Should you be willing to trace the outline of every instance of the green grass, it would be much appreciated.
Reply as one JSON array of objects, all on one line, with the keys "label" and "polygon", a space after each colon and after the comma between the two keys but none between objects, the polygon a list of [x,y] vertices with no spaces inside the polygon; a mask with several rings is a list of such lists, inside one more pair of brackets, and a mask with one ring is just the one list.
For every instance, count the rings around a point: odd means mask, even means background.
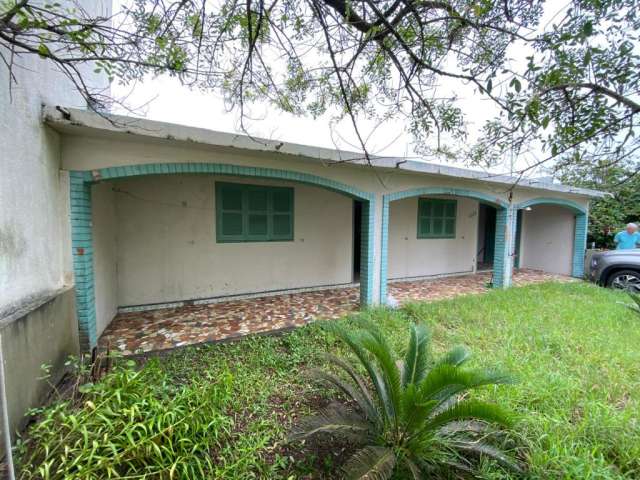
[{"label": "green grass", "polygon": [[[627,300],[624,295],[582,283],[538,285],[439,302],[409,305],[405,311],[374,310],[364,313],[385,329],[396,349],[406,344],[407,326],[413,317],[429,325],[433,336],[433,349],[440,353],[457,344],[464,344],[474,352],[472,366],[495,367],[513,374],[519,383],[484,390],[481,395],[517,412],[518,419],[513,436],[520,447],[518,453],[530,465],[528,478],[617,479],[640,478],[640,316],[635,316],[619,302]],[[175,383],[188,385],[190,379],[224,377],[232,389],[224,407],[231,424],[226,443],[214,452],[215,478],[336,478],[336,464],[340,461],[341,452],[331,452],[317,445],[303,447],[286,444],[287,431],[297,418],[310,412],[321,403],[326,392],[310,382],[304,374],[305,369],[322,363],[321,356],[326,349],[339,350],[340,346],[317,323],[278,337],[253,337],[235,343],[186,348],[162,357],[161,367]],[[510,478],[508,473],[494,468],[486,468],[484,478]]]},{"label": "green grass", "polygon": [[[427,323],[432,331],[434,349],[441,353],[457,343],[472,348],[477,366],[496,367],[511,372],[518,380],[517,384],[486,392],[487,396],[518,413],[516,434],[529,463],[531,478],[640,478],[640,317],[633,316],[620,302],[627,300],[624,295],[585,284],[575,283],[532,286],[432,303],[413,304],[407,309],[413,317]],[[255,338],[232,344],[189,349],[171,355],[165,365],[176,374],[187,375],[195,369],[205,371],[229,369],[234,372],[236,413],[244,424],[232,461],[271,477],[305,474],[304,466],[294,467],[280,448],[288,423],[311,408],[308,398],[318,394],[318,389],[305,381],[302,370],[310,364],[317,364],[321,353],[330,340],[316,325],[276,338]],[[384,328],[398,348],[405,344],[408,320],[404,313],[374,310],[366,314]],[[277,403],[278,417],[270,415]],[[329,472],[333,462],[327,461]]]}]

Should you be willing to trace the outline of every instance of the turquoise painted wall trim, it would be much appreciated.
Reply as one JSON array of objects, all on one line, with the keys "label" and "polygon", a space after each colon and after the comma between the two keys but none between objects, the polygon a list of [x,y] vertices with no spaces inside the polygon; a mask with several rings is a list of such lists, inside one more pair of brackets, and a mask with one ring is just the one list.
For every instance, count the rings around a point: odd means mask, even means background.
[{"label": "turquoise painted wall trim", "polygon": [[572,263],[572,276],[578,278],[583,278],[585,270],[585,262],[587,242],[588,222],[588,213],[581,213],[576,215],[576,219],[574,243],[574,253]]},{"label": "turquoise painted wall trim", "polygon": [[493,269],[493,288],[507,288],[511,285],[513,269],[513,260],[515,241],[516,210],[510,208],[498,208],[496,219],[495,249]]},{"label": "turquoise painted wall trim", "polygon": [[86,350],[97,343],[95,301],[92,226],[91,197],[91,175],[87,172],[71,171],[70,176],[70,210],[72,245],[72,253],[75,278],[76,309],[81,347]]},{"label": "turquoise painted wall trim", "polygon": [[584,265],[586,252],[588,225],[588,209],[575,202],[564,199],[539,197],[519,203],[515,209],[522,209],[537,205],[554,205],[567,208],[576,213],[576,221],[574,237],[574,245],[572,263],[572,277],[581,278],[584,276]]},{"label": "turquoise painted wall trim", "polygon": [[447,187],[425,187],[390,193],[383,196],[381,238],[380,296],[380,303],[386,303],[387,299],[388,267],[389,206],[390,202],[407,198],[431,195],[449,195],[470,198],[495,206],[498,210],[498,221],[503,213],[503,228],[496,226],[495,259],[500,266],[496,275],[496,267],[494,262],[494,285],[503,288],[510,286],[511,282],[511,269],[503,267],[510,265],[511,249],[505,240],[510,238],[506,229],[508,224],[511,228],[511,222],[506,220],[512,216],[507,214],[510,205],[506,200],[473,190]]},{"label": "turquoise painted wall trim", "polygon": [[584,207],[575,202],[569,200],[554,198],[539,197],[525,201],[520,203],[515,206],[516,209],[523,209],[527,207],[544,204],[549,205],[556,205],[565,207],[570,209],[576,213],[581,214],[588,214],[587,208]]},{"label": "turquoise painted wall trim", "polygon": [[146,175],[171,174],[207,174],[272,179],[302,183],[317,186],[361,200],[363,205],[360,294],[362,307],[370,305],[373,299],[374,231],[375,195],[337,181],[314,175],[295,171],[214,163],[174,163],[170,164],[145,164],[103,168],[90,171],[70,171],[70,196],[73,261],[76,286],[76,304],[82,350],[88,350],[97,344],[97,335],[95,303],[93,249],[91,203],[91,185],[99,181]]}]

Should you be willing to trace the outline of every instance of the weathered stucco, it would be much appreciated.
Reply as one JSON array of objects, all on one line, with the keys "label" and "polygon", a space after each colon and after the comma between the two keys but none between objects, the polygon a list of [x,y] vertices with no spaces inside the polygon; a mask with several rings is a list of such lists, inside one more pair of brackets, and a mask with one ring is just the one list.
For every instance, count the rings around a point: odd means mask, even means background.
[{"label": "weathered stucco", "polygon": [[[24,415],[27,409],[39,406],[51,390],[51,385],[56,384],[64,370],[64,364],[69,355],[77,355],[79,347],[77,324],[75,318],[75,291],[71,288],[58,292],[54,292],[49,300],[19,317],[0,324],[0,335],[4,362],[5,388],[8,404],[8,414],[11,434],[22,428],[27,420]],[[45,364],[50,366],[51,378],[46,380],[40,379],[44,373],[41,367]]]},{"label": "weathered stucco", "polygon": [[[295,183],[206,175],[168,175],[135,178],[99,184],[99,188],[113,189],[117,221],[113,230],[117,238],[117,302],[119,306],[147,304],[277,290],[350,283],[352,279],[353,250],[352,199],[324,189]],[[294,242],[217,243],[215,232],[215,204],[214,185],[218,181],[294,187]],[[94,231],[104,231],[108,219],[95,217],[96,210],[106,210],[95,204],[111,201],[107,196],[96,197],[94,185]]]},{"label": "weathered stucco", "polygon": [[[69,205],[66,173],[60,171],[60,134],[42,123],[41,116],[43,104],[61,104],[84,108],[85,102],[79,93],[54,66],[35,55],[25,55],[15,59],[13,72],[16,81],[10,85],[9,74],[4,64],[0,66],[0,142],[2,149],[0,164],[2,171],[0,178],[0,293],[0,318],[36,298],[50,293],[72,282],[72,271],[67,240],[69,230],[68,211]],[[111,12],[111,2],[106,0],[94,0],[82,4],[89,11]],[[86,80],[91,85],[106,86],[104,80],[87,69]]]},{"label": "weathered stucco", "polygon": [[389,279],[405,278],[469,272],[473,271],[475,267],[475,249],[477,242],[478,218],[478,201],[466,198],[446,197],[439,196],[436,198],[453,198],[457,199],[456,235],[455,239],[417,239],[417,225],[418,197],[414,197],[390,202],[389,229],[389,248],[388,271]]},{"label": "weathered stucco", "polygon": [[538,269],[553,273],[571,275],[574,246],[575,220],[575,212],[563,207],[554,205],[534,205],[530,211],[523,210],[521,245],[521,259],[520,263],[522,267]]},{"label": "weathered stucco", "polygon": [[[50,389],[50,384],[37,378],[42,377],[41,364],[51,364],[52,383],[58,379],[67,356],[78,352],[78,328],[76,320],[70,242],[69,201],[69,180],[67,171],[61,170],[61,135],[41,121],[43,104],[60,104],[84,108],[85,101],[73,85],[52,64],[34,55],[11,56],[4,50],[5,58],[12,57],[14,82],[10,82],[9,72],[4,64],[0,65],[0,199],[0,320],[5,379],[4,389],[10,402],[6,413],[11,433],[22,425],[23,415],[28,408],[37,406]],[[82,1],[82,7],[89,12],[98,12],[108,17],[111,10],[111,0]],[[106,90],[109,86],[105,78],[94,74],[91,65],[81,67],[88,85]],[[61,0],[62,7],[78,3],[68,0]]]},{"label": "weathered stucco", "polygon": [[94,252],[93,256],[94,266],[95,289],[100,294],[95,296],[96,306],[96,330],[98,337],[117,313],[118,302],[117,281],[117,242],[116,196],[109,183],[97,184],[92,187],[93,246]]},{"label": "weathered stucco", "polygon": [[373,289],[372,294],[374,302],[380,301],[380,274],[382,265],[380,256],[383,195],[413,189],[430,187],[453,188],[478,192],[504,204],[514,204],[542,196],[551,198],[568,199],[584,206],[588,205],[588,196],[517,186],[510,190],[501,184],[482,181],[419,173],[390,168],[375,170],[367,166],[347,164],[332,164],[297,155],[283,154],[278,151],[253,151],[226,146],[205,145],[188,141],[179,141],[173,138],[152,138],[130,134],[109,132],[98,132],[91,130],[62,128],[61,132],[74,134],[65,135],[62,146],[63,164],[64,169],[92,171],[104,168],[134,165],[187,163],[236,165],[246,167],[271,168],[314,175],[346,184],[375,196],[374,227]]}]

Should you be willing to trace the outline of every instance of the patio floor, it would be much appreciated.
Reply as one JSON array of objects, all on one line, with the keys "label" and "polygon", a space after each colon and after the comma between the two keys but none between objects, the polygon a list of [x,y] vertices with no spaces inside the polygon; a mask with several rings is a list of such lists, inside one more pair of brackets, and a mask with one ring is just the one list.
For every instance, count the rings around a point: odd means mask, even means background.
[{"label": "patio floor", "polygon": [[[315,319],[334,319],[359,308],[359,291],[357,287],[350,287],[310,292],[296,293],[237,300],[201,305],[195,305],[118,314],[101,336],[99,343],[100,347],[118,351],[125,355],[173,348],[193,344],[226,340],[252,334],[288,329],[303,325]],[[487,291],[487,284],[491,276],[490,271],[477,274],[426,280],[391,282],[388,287],[389,294],[401,303],[413,300],[439,300],[466,294],[479,294]],[[554,280],[567,281],[571,278],[532,270],[519,270],[514,273],[514,285],[522,285]]]}]

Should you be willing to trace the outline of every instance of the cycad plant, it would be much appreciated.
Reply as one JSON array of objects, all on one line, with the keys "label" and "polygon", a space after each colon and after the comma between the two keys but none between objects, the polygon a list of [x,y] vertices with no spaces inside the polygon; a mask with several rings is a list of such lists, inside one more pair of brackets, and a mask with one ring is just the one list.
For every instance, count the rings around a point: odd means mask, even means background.
[{"label": "cycad plant", "polygon": [[638,315],[640,315],[640,293],[634,292],[629,292],[628,294],[629,296],[633,302],[632,304],[628,304],[625,306]]},{"label": "cycad plant", "polygon": [[336,402],[312,417],[304,419],[293,434],[294,438],[303,439],[317,435],[328,435],[328,439],[348,440],[359,448],[344,466],[345,477],[355,479],[387,479],[397,472],[399,478],[433,478],[439,474],[472,473],[479,457],[487,456],[508,467],[519,470],[518,464],[490,442],[494,432],[492,426],[510,426],[512,416],[496,405],[469,398],[469,391],[484,386],[510,382],[507,376],[483,370],[462,369],[471,354],[459,346],[437,361],[430,360],[428,331],[424,325],[411,325],[408,347],[402,360],[397,360],[383,334],[373,324],[360,322],[355,326],[329,326],[349,348],[358,361],[351,362],[329,354],[328,359],[344,376],[321,370],[314,371],[314,375],[343,392],[352,406]]}]

